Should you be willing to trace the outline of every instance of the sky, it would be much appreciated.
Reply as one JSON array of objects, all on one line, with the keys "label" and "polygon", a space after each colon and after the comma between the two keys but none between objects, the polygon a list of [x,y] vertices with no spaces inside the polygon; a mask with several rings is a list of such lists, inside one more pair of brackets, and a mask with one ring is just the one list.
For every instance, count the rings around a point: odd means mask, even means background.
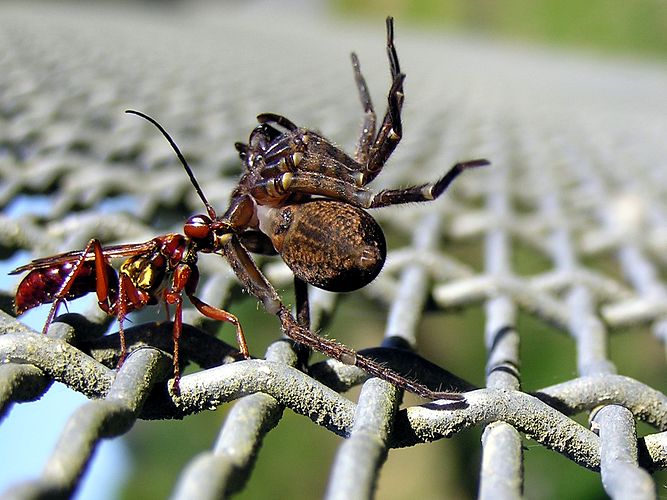
[{"label": "sky", "polygon": [[[37,478],[55,446],[68,418],[80,407],[88,402],[86,397],[57,382],[39,401],[14,405],[0,425],[0,495],[18,482]],[[118,497],[131,464],[129,453],[121,438],[102,441],[75,497],[79,500],[110,500]],[[21,276],[8,276],[8,272],[20,265],[27,263],[32,257],[29,252],[19,251],[7,260],[0,260],[0,289],[13,291]],[[49,201],[40,197],[20,197],[5,210],[7,216],[16,217],[26,213],[39,214],[49,213]],[[41,331],[50,306],[46,305],[29,311],[20,318],[24,323],[37,331]],[[84,312],[96,298],[91,295],[72,302],[68,305],[70,312]]]}]

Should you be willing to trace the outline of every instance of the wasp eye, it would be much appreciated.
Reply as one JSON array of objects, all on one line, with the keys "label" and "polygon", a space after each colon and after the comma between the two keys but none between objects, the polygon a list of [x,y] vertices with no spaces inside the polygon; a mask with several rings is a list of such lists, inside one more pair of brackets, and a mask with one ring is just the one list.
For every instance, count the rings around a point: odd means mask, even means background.
[{"label": "wasp eye", "polygon": [[211,232],[211,220],[208,216],[200,214],[192,216],[187,220],[184,226],[184,232],[187,237],[200,240],[208,238]]}]

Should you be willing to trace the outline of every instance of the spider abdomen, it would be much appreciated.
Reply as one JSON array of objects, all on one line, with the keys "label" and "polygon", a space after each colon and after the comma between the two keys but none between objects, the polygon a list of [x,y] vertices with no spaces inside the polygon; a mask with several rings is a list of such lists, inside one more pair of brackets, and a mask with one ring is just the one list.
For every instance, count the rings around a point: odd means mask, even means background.
[{"label": "spider abdomen", "polygon": [[370,283],[380,272],[386,257],[386,243],[382,230],[373,217],[363,210],[346,203],[330,200],[317,200],[299,204],[291,205],[267,211],[261,225],[263,230],[271,239],[276,249],[290,269],[301,279],[312,285],[329,291],[344,292],[356,290]]}]

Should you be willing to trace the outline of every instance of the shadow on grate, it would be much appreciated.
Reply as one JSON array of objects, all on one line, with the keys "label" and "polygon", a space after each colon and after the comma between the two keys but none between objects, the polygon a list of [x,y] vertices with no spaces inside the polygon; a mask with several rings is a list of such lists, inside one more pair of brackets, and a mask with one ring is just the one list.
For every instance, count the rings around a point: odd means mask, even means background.
[{"label": "shadow on grate", "polygon": [[[65,314],[42,336],[7,314],[0,313],[0,401],[6,422],[15,403],[37,400],[57,381],[91,399],[71,416],[38,479],[5,485],[5,495],[17,498],[73,494],[102,440],[159,426],[161,420],[184,419],[146,447],[151,455],[177,456],[186,467],[150,481],[154,496],[216,498],[227,495],[323,494],[329,498],[400,498],[406,495],[497,498],[606,494],[653,498],[667,463],[667,400],[664,387],[667,298],[664,284],[666,123],[665,68],[647,63],[607,62],[448,38],[429,40],[399,28],[397,42],[406,77],[405,138],[378,180],[377,190],[438,179],[449,165],[466,158],[490,158],[494,167],[462,178],[444,198],[424,206],[410,205],[374,212],[387,234],[389,253],[384,271],[366,288],[347,297],[312,289],[310,311],[313,329],[351,345],[379,345],[358,352],[434,389],[465,391],[465,402],[421,400],[338,360],[315,358],[305,372],[292,342],[282,339],[260,347],[256,338],[279,339],[279,324],[240,294],[233,273],[218,255],[200,259],[200,298],[217,307],[229,307],[251,333],[250,353],[265,357],[238,361],[238,351],[216,337],[218,325],[185,307],[181,357],[200,367],[182,376],[179,397],[169,393],[172,323],[155,323],[153,312],[142,312],[125,332],[131,353],[118,371],[118,334],[105,335],[110,321],[94,304],[82,314]],[[85,9],[90,22],[82,23],[65,4],[48,10],[50,24],[39,23],[32,6],[3,6],[1,20],[3,92],[0,96],[0,185],[2,269],[10,270],[34,257],[83,247],[93,236],[109,244],[142,241],[180,228],[187,215],[201,211],[200,201],[166,145],[146,127],[121,115],[126,107],[145,109],[172,130],[214,207],[226,206],[239,171],[234,142],[246,138],[258,111],[281,112],[347,145],[353,142],[361,118],[346,52],[357,51],[370,84],[386,81],[381,25],[365,33],[350,30],[341,49],[339,28],[318,17],[270,18],[250,8],[218,12],[211,6],[184,13],[134,11],[130,19],[112,8]],[[184,454],[191,420],[209,414],[220,432],[210,449]],[[261,268],[280,290],[289,289],[292,276],[283,263],[267,258]],[[162,441],[173,442],[176,449],[161,454]],[[299,21],[299,34],[279,28]],[[439,479],[444,468],[453,470],[443,484]],[[407,344],[434,362],[403,349]],[[314,463],[320,476],[303,472]],[[291,424],[291,413],[308,417]],[[330,470],[320,462],[333,454]],[[281,434],[283,427],[296,427],[294,434]],[[265,58],[267,42],[275,55]]]}]

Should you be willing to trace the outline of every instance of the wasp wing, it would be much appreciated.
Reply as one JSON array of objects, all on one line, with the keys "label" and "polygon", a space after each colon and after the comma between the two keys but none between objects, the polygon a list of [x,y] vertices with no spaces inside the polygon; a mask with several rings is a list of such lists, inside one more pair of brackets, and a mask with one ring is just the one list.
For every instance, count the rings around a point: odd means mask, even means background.
[{"label": "wasp wing", "polygon": [[[78,260],[84,255],[84,250],[76,250],[52,256],[36,259],[25,265],[19,267],[9,272],[10,275],[19,274],[26,271],[51,267]],[[126,257],[146,252],[155,248],[156,244],[155,240],[151,240],[146,242],[133,244],[125,244],[103,247],[103,252],[106,257],[111,258]],[[92,249],[86,255],[85,260],[94,260],[95,255]]]}]

